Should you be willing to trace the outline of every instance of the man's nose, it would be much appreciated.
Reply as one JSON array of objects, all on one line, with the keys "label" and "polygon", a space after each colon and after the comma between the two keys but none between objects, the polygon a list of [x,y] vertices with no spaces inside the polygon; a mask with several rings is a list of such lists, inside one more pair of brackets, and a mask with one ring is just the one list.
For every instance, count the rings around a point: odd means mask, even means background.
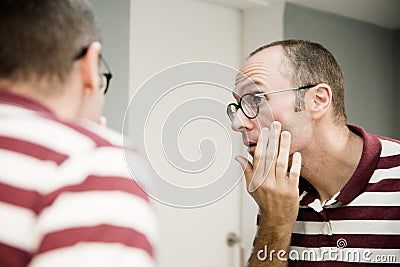
[{"label": "man's nose", "polygon": [[250,119],[246,117],[241,109],[238,109],[232,121],[231,126],[232,130],[239,132],[242,132],[246,130],[250,130],[252,126],[252,124],[251,119]]}]

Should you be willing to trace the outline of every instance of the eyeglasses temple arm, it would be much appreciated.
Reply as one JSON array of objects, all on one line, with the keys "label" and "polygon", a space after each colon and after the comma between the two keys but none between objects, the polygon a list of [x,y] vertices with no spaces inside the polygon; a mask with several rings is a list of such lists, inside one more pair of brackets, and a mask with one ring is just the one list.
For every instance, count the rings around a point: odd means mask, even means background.
[{"label": "eyeglasses temple arm", "polygon": [[309,88],[316,86],[314,85],[305,85],[307,86],[303,86],[291,88],[285,89],[270,92],[258,93],[253,95],[258,96],[263,96],[267,95],[272,94],[283,92],[294,90],[306,89]]}]

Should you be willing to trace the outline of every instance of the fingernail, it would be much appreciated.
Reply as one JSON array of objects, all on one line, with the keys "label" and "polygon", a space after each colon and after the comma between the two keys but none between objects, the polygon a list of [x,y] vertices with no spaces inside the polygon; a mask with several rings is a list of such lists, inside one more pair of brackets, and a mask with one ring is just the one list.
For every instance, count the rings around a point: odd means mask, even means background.
[{"label": "fingernail", "polygon": [[285,131],[284,130],[281,134],[282,138],[289,138],[290,134],[289,132]]}]

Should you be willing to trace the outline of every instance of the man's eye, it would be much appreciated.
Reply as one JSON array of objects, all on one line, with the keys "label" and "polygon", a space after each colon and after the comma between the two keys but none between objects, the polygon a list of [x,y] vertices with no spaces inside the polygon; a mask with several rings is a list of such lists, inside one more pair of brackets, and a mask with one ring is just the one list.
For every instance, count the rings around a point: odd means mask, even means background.
[{"label": "man's eye", "polygon": [[253,96],[252,103],[253,105],[258,106],[262,100],[262,98],[258,96]]}]

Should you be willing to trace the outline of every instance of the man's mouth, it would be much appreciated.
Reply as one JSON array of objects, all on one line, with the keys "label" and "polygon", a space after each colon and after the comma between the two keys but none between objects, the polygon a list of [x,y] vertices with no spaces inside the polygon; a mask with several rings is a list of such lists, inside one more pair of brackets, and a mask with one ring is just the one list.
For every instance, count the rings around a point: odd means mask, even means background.
[{"label": "man's mouth", "polygon": [[245,146],[249,147],[248,148],[248,153],[250,153],[253,157],[257,144],[255,143],[251,143]]}]

